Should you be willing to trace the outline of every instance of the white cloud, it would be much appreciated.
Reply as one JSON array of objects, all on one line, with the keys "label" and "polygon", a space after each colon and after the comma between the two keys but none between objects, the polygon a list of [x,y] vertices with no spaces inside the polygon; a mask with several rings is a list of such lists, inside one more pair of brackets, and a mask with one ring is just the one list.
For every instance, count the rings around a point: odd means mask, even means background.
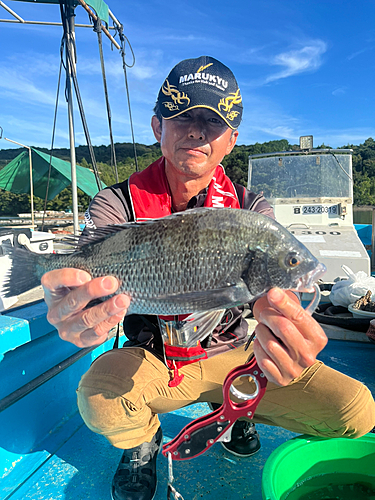
[{"label": "white cloud", "polygon": [[303,119],[297,119],[279,110],[273,112],[272,109],[268,109],[263,113],[259,110],[252,111],[250,119],[245,119],[240,128],[239,144],[254,144],[254,142],[265,142],[273,140],[287,139],[292,144],[298,144],[300,135],[312,134],[314,138],[314,145],[317,146],[323,144],[329,145],[334,148],[342,147],[348,144],[358,144],[363,143],[368,137],[375,137],[375,128],[365,127],[356,127],[341,129],[328,128],[323,128],[320,123]]},{"label": "white cloud", "polygon": [[27,74],[35,74],[41,76],[51,76],[55,77],[58,73],[60,62],[60,55],[42,54],[35,52],[29,51],[27,52],[18,52],[14,54],[9,54],[1,64],[18,71],[17,72],[27,69]]},{"label": "white cloud", "polygon": [[168,41],[189,42],[193,42],[206,43],[207,41],[211,41],[211,37],[209,40],[207,37],[197,36],[190,34],[188,35],[166,35],[161,37],[162,40]]},{"label": "white cloud", "polygon": [[286,139],[293,143],[296,137],[299,138],[298,131],[304,127],[300,119],[293,116],[272,100],[254,95],[246,94],[244,98],[244,108],[245,110],[243,122],[239,129],[240,134],[239,139],[239,144],[252,144],[255,142],[260,142],[281,139]]},{"label": "white cloud", "polygon": [[353,53],[346,58],[349,60],[351,60],[356,57],[369,50],[371,50],[374,48],[372,47],[367,46]]},{"label": "white cloud", "polygon": [[245,107],[244,119],[239,129],[239,137],[238,144],[253,144],[256,142],[264,142],[274,140],[286,139],[292,144],[298,144],[300,136],[310,134],[314,136],[314,145],[328,144],[334,148],[340,147],[350,144],[358,144],[362,143],[369,137],[375,137],[375,127],[358,127],[353,123],[353,127],[340,128],[336,128],[324,125],[324,121],[319,116],[311,115],[308,116],[303,114],[298,116],[293,115],[272,99],[246,94],[244,97],[244,109]]},{"label": "white cloud", "polygon": [[344,146],[348,144],[357,144],[364,143],[364,141],[370,137],[375,137],[375,128],[368,128],[354,127],[341,130],[335,129],[317,129],[314,133],[314,144],[318,145],[323,143],[335,148]]},{"label": "white cloud", "polygon": [[16,70],[8,69],[3,67],[0,73],[0,89],[2,89],[1,96],[2,100],[5,96],[22,102],[32,102],[34,103],[52,105],[55,101],[55,97],[50,91],[46,91],[46,89],[40,88],[32,81],[23,75],[28,74],[18,68]]},{"label": "white cloud", "polygon": [[280,79],[289,77],[301,73],[313,71],[319,68],[322,63],[321,56],[327,51],[327,44],[321,40],[314,40],[300,49],[296,49],[278,54],[270,61],[270,64],[283,67],[283,70],[266,77],[265,83],[269,83]]},{"label": "white cloud", "polygon": [[332,95],[337,96],[346,94],[346,92],[347,88],[345,87],[340,87],[336,89],[332,92]]},{"label": "white cloud", "polygon": [[[152,78],[159,73],[160,59],[160,51],[148,52],[147,55],[142,53],[141,51],[138,51],[136,57],[136,64],[131,67],[127,67],[127,72],[128,78],[132,78],[138,80],[147,80]],[[115,53],[111,53],[109,54],[104,54],[105,64],[105,72],[107,77],[116,78],[116,85],[124,79],[123,61],[120,55]],[[90,76],[95,75],[101,75],[101,67],[99,58],[85,57],[87,56],[78,54],[77,71],[78,75],[86,75]],[[132,66],[133,60],[130,50],[129,49],[126,58],[126,63]]]},{"label": "white cloud", "polygon": [[[39,116],[35,116],[33,120],[19,118],[9,115],[2,115],[0,125],[4,128],[3,136],[16,141],[27,145],[50,148],[51,144],[52,130],[52,117],[50,122],[45,116],[44,119]],[[61,128],[58,126],[55,133],[55,143],[56,147],[61,147],[56,143],[61,142],[63,147],[68,144],[69,138],[67,127]],[[11,146],[12,143],[0,141],[0,148],[6,149]]]}]

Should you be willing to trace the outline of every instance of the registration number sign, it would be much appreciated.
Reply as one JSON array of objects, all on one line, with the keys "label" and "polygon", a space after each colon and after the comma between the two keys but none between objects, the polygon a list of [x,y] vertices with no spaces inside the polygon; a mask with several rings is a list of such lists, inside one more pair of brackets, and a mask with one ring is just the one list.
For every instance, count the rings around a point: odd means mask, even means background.
[{"label": "registration number sign", "polygon": [[330,214],[338,214],[338,206],[336,205],[329,206],[317,205],[304,205],[306,206],[302,206],[302,215],[323,214],[325,213]]}]

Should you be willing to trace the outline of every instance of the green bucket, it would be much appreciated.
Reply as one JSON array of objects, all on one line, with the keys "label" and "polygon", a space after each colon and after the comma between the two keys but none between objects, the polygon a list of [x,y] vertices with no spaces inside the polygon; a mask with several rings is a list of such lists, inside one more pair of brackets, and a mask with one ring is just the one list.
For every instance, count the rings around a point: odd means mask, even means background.
[{"label": "green bucket", "polygon": [[[293,439],[278,447],[269,457],[264,468],[262,478],[262,494],[264,500],[280,500],[289,499],[314,500],[330,498],[341,498],[357,500],[364,498],[375,499],[375,434],[368,434],[357,439],[338,438],[326,439],[304,435]],[[342,495],[336,495],[341,487]],[[350,487],[353,494],[348,493]]]}]

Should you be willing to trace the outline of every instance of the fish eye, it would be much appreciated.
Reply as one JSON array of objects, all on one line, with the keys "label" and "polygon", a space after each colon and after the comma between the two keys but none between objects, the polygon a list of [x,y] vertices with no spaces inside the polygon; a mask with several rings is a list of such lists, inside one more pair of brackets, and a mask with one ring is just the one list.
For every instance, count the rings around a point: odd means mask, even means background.
[{"label": "fish eye", "polygon": [[300,260],[297,253],[291,253],[286,256],[286,265],[293,268],[299,265],[300,264]]}]

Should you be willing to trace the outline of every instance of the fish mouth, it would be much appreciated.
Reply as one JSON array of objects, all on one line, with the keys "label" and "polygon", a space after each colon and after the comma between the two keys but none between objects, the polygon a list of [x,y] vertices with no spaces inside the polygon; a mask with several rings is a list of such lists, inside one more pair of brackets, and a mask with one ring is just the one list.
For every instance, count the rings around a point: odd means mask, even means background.
[{"label": "fish mouth", "polygon": [[313,285],[327,270],[325,265],[321,263],[318,263],[317,267],[307,273],[303,276],[297,280],[297,285],[295,288],[296,291],[310,293],[314,291]]}]

